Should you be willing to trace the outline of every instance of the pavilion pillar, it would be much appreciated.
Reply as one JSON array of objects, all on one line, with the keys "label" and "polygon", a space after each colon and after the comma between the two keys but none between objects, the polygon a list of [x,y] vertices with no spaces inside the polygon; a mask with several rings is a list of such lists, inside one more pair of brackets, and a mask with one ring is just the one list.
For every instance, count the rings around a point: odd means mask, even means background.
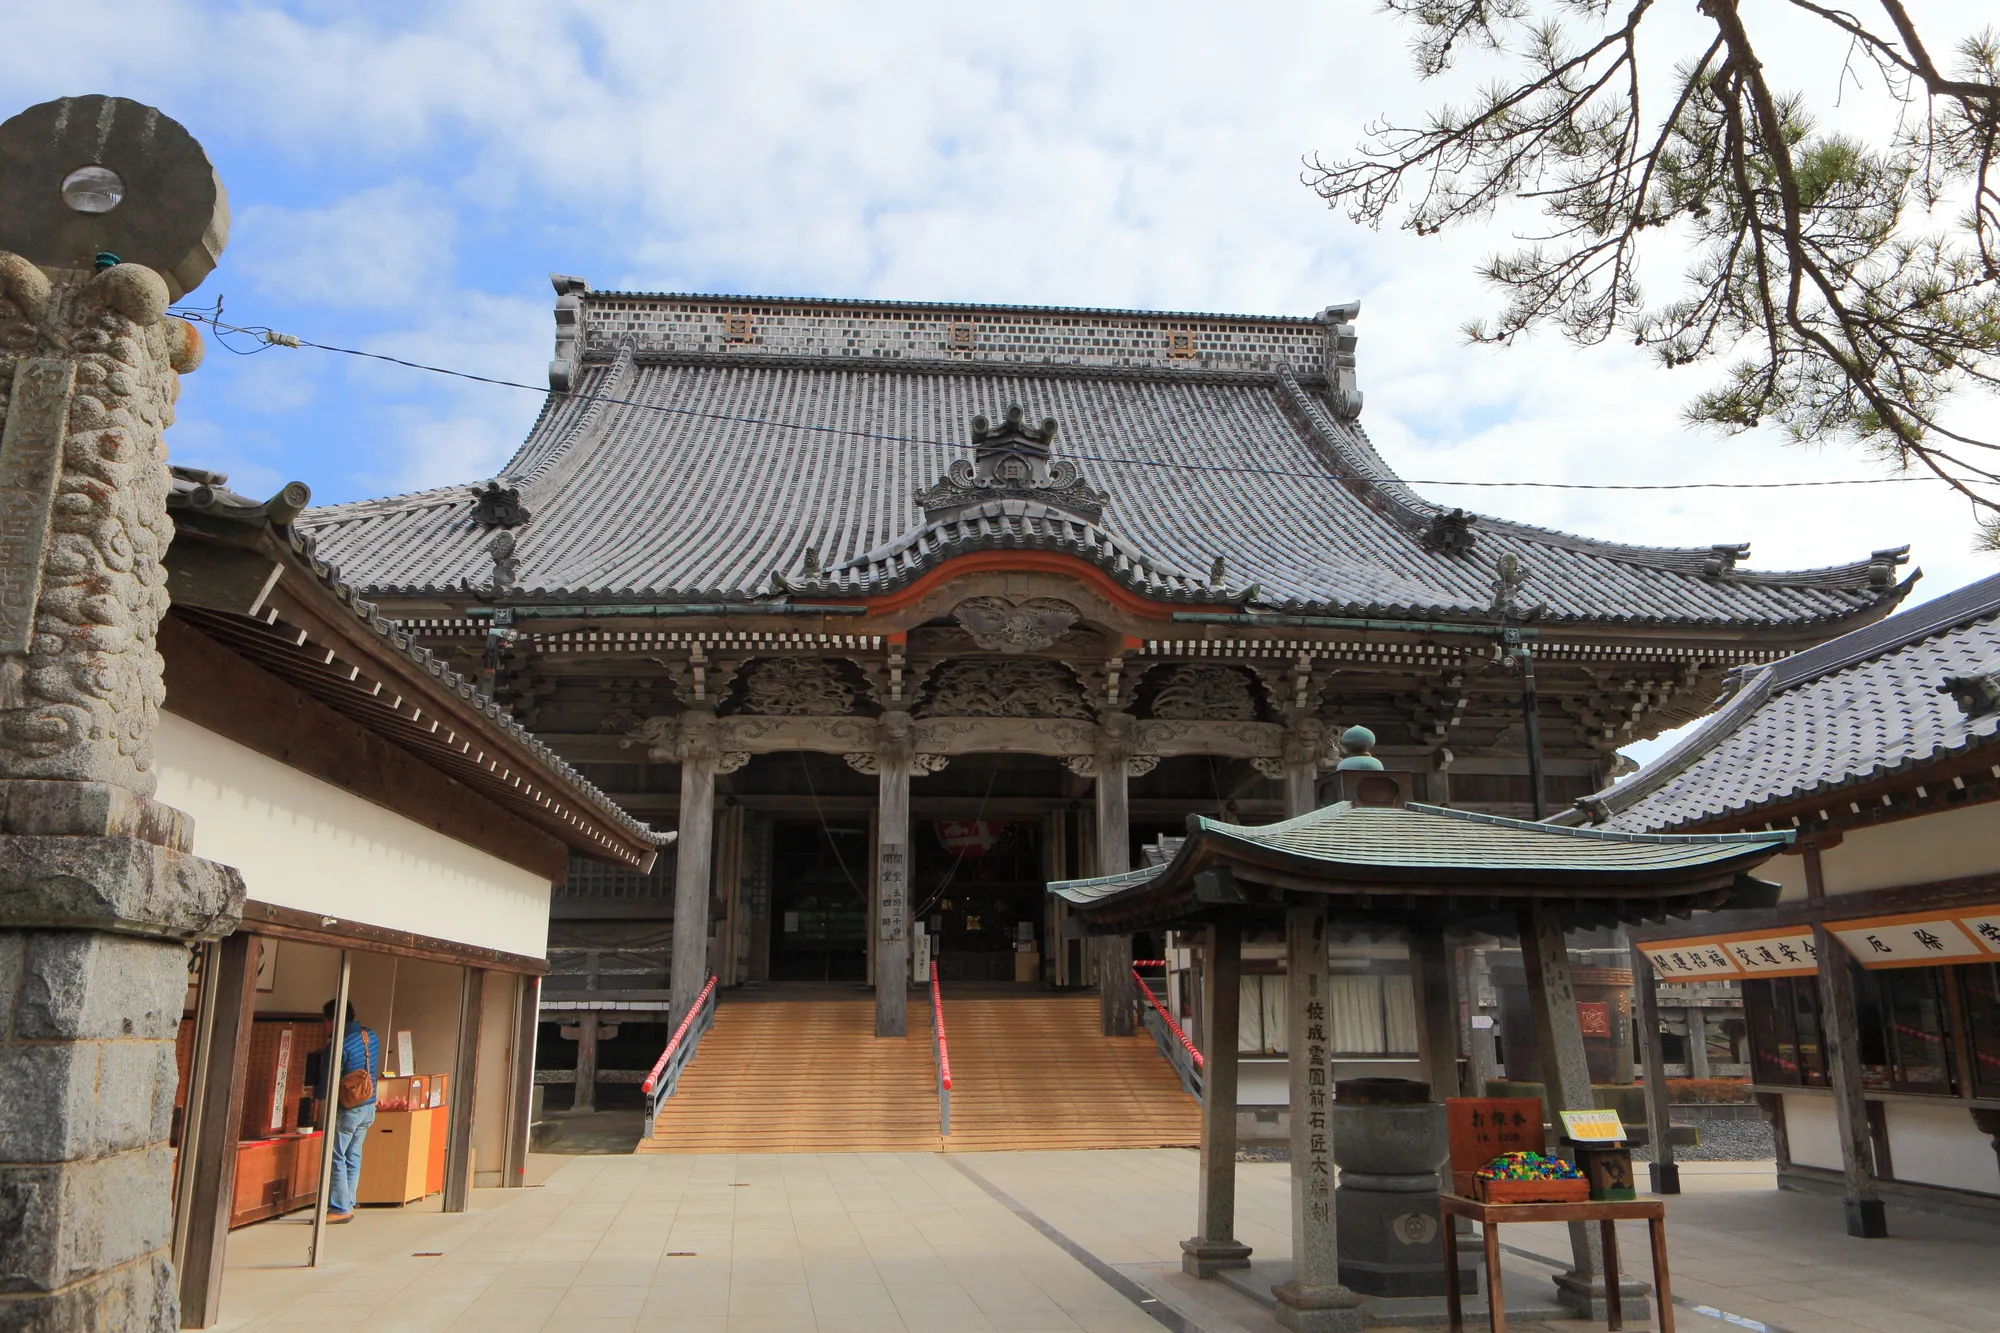
[{"label": "pavilion pillar", "polygon": [[[577,1030],[577,1051],[572,1106],[574,1112],[590,1113],[595,1111],[595,1093],[598,1066],[599,1016],[595,1010],[585,1010],[579,1016]],[[676,1003],[675,1015],[682,1012]]]},{"label": "pavilion pillar", "polygon": [[1644,951],[1635,951],[1635,957],[1642,1059],[1652,1143],[1649,1173],[1652,1192],[1658,1194],[1680,1194],[1680,1179],[1671,1141],[1670,1102],[1666,1079],[1663,1044],[1660,1031],[1657,975]]},{"label": "pavilion pillar", "polygon": [[1418,1021],[1419,1063],[1431,1088],[1432,1100],[1442,1103],[1445,1099],[1460,1096],[1460,1053],[1459,1028],[1449,953],[1442,928],[1427,925],[1412,929],[1409,945]]},{"label": "pavilion pillar", "polygon": [[[1537,906],[1520,913],[1520,943],[1526,983],[1538,1040],[1546,1113],[1553,1132],[1561,1132],[1561,1110],[1595,1110],[1595,1097],[1588,1070],[1563,925],[1555,908]],[[1586,1318],[1604,1318],[1604,1281],[1601,1239],[1597,1226],[1578,1222],[1569,1224],[1573,1267],[1555,1278],[1559,1296]],[[1649,1286],[1619,1276],[1627,1314],[1642,1315]]]},{"label": "pavilion pillar", "polygon": [[[1130,869],[1128,780],[1129,738],[1132,720],[1129,714],[1111,711],[1105,717],[1094,762],[1097,866],[1098,875],[1122,874]],[[1103,1036],[1130,1036],[1133,1032],[1132,948],[1130,935],[1095,936]],[[1235,1087],[1232,1055],[1231,1091]]]},{"label": "pavilion pillar", "polygon": [[[1848,1235],[1858,1238],[1886,1238],[1886,1217],[1877,1181],[1858,1046],[1857,1015],[1851,963],[1847,951],[1823,923],[1814,926],[1820,1002],[1821,1040],[1832,1088],[1843,1169],[1843,1197]],[[1824,880],[1820,846],[1808,840],[1802,850],[1808,898],[1815,903],[1824,899]]]},{"label": "pavilion pillar", "polygon": [[1326,909],[1321,905],[1289,907],[1286,914],[1287,974],[1287,1035],[1289,1076],[1292,1278],[1274,1289],[1276,1320],[1281,1326],[1304,1333],[1341,1333],[1362,1328],[1361,1297],[1340,1282],[1334,1193],[1331,1044],[1327,1037],[1331,987]]},{"label": "pavilion pillar", "polygon": [[879,790],[876,846],[877,936],[874,959],[876,1008],[875,1035],[879,1038],[906,1036],[910,974],[907,897],[909,869],[909,787],[914,756],[912,723],[908,712],[886,712],[879,721],[877,755]]},{"label": "pavilion pillar", "polygon": [[1198,1278],[1213,1278],[1221,1269],[1249,1267],[1250,1248],[1234,1238],[1238,1045],[1242,935],[1240,925],[1214,924],[1206,927],[1202,995],[1205,1028],[1197,1234],[1182,1242],[1184,1272]]},{"label": "pavilion pillar", "polygon": [[1687,1033],[1689,1076],[1695,1079],[1708,1079],[1711,1074],[1707,1046],[1707,1027],[1705,1010],[1700,1005],[1690,1004],[1685,1008]]}]

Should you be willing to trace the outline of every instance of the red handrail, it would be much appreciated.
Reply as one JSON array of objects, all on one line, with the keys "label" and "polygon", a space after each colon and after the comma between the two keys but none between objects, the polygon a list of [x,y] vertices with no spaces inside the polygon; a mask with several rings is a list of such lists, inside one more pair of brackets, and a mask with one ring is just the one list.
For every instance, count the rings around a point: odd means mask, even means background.
[{"label": "red handrail", "polygon": [[1165,959],[1135,959],[1132,964],[1133,968],[1142,967],[1166,967],[1169,962]]},{"label": "red handrail", "polygon": [[1132,976],[1147,1002],[1166,1024],[1168,1029],[1192,1058],[1197,1070],[1204,1069],[1204,1062],[1201,1054],[1137,972],[1135,967]]},{"label": "red handrail", "polygon": [[933,960],[930,965],[930,981],[939,1061],[941,1085],[948,1092],[952,1086],[937,963]]},{"label": "red handrail", "polygon": [[650,1094],[653,1090],[657,1080],[674,1054],[694,1019],[702,1010],[710,995],[717,987],[720,978],[711,976],[695,1002],[681,1021],[660,1058],[652,1068],[642,1085],[642,1094]]}]

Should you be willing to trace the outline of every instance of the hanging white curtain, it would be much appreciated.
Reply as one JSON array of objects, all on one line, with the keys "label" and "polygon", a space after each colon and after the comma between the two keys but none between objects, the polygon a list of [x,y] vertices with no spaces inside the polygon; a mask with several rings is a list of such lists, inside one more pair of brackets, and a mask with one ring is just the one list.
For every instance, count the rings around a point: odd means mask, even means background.
[{"label": "hanging white curtain", "polygon": [[1266,1048],[1263,1018],[1262,977],[1255,975],[1242,975],[1239,981],[1239,1025],[1238,1048],[1239,1054],[1255,1055],[1262,1054]]},{"label": "hanging white curtain", "polygon": [[1333,1048],[1336,1053],[1350,1055],[1382,1054],[1385,1048],[1381,977],[1364,975],[1336,975],[1330,979],[1330,1013]]},{"label": "hanging white curtain", "polygon": [[1418,1052],[1417,1018],[1415,1009],[1413,979],[1409,974],[1386,976],[1382,979],[1386,1029],[1385,1054],[1413,1055]]}]

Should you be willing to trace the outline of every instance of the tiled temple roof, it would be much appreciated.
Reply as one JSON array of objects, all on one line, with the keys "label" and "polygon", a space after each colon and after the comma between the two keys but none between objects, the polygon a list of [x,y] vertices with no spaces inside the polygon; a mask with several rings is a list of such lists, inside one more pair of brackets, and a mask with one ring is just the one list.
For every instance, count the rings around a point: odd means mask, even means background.
[{"label": "tiled temple roof", "polygon": [[[1527,571],[1522,605],[1545,604],[1545,620],[1578,624],[1809,627],[1880,615],[1907,591],[1898,550],[1828,569],[1775,573],[1737,568],[1741,547],[1648,548],[1597,541],[1480,515],[1453,531],[1450,513],[1397,480],[1366,438],[1352,381],[1352,308],[1310,319],[595,293],[561,281],[556,392],[496,484],[516,491],[530,518],[514,529],[512,601],[695,602],[857,598],[892,592],[961,552],[1028,549],[1074,554],[1152,600],[1413,619],[1489,619],[1496,558],[1514,553]],[[476,520],[470,485],[317,509],[300,519],[356,585],[372,596],[451,595],[491,584],[493,528]],[[1014,406],[1057,423],[1052,458],[1072,461],[1102,510],[1017,491],[945,512],[916,498],[973,453],[968,423]]]},{"label": "tiled temple roof", "polygon": [[1720,710],[1661,757],[1624,781],[1582,801],[1561,820],[1640,832],[1742,822],[1757,811],[1838,794],[1843,789],[1992,746],[2000,736],[2000,576],[1994,576],[1817,647],[1760,667],[1740,669]]}]

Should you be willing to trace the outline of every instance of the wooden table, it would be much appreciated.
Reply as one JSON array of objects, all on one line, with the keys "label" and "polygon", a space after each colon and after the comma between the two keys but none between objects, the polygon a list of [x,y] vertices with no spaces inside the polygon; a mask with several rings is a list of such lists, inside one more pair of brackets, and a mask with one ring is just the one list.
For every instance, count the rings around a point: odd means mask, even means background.
[{"label": "wooden table", "polygon": [[1623,1220],[1646,1220],[1649,1225],[1660,1333],[1675,1333],[1664,1228],[1665,1208],[1660,1200],[1607,1201],[1599,1202],[1490,1204],[1453,1194],[1439,1195],[1445,1258],[1450,1333],[1463,1333],[1464,1325],[1454,1218],[1465,1217],[1482,1225],[1491,1333],[1505,1333],[1507,1325],[1503,1299],[1498,1227],[1502,1223],[1553,1222],[1599,1222],[1603,1243],[1608,1329],[1623,1328],[1615,1222]]}]

